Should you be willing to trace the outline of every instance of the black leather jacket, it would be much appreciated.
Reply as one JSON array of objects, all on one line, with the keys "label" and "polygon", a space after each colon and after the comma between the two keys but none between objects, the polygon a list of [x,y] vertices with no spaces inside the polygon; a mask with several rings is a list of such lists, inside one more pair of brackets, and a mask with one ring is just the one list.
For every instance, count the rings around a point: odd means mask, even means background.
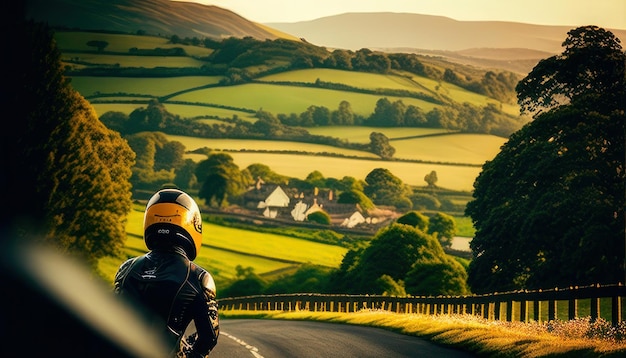
[{"label": "black leather jacket", "polygon": [[135,302],[146,311],[149,322],[166,335],[173,354],[177,353],[178,347],[187,327],[193,319],[197,333],[197,338],[193,344],[191,356],[205,356],[216,346],[219,333],[219,318],[215,284],[211,275],[205,270],[187,258],[183,249],[176,247],[169,250],[153,250],[144,255],[129,259],[121,265],[115,277],[115,292]]}]

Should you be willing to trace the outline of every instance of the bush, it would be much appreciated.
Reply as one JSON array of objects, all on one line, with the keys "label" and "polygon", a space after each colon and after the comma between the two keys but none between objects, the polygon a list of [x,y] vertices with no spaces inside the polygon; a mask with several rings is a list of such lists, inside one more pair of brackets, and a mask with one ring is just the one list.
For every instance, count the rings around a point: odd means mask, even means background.
[{"label": "bush", "polygon": [[330,216],[325,212],[321,211],[317,211],[312,213],[307,216],[307,220],[313,222],[314,222],[325,225],[330,225],[331,221]]}]

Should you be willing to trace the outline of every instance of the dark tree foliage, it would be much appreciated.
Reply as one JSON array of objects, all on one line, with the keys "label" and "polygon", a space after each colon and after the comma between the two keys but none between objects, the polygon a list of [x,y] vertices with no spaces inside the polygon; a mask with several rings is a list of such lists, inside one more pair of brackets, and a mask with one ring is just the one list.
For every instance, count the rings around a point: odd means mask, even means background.
[{"label": "dark tree foliage", "polygon": [[[411,282],[411,292],[407,288],[406,292],[412,294],[462,294],[468,292],[464,282],[466,275],[464,268],[455,261],[447,258],[441,246],[435,238],[409,225],[394,223],[379,231],[367,248],[352,250],[347,253],[338,271],[331,275],[330,283],[334,292],[362,294],[390,294],[390,290],[397,293],[401,291],[406,279]],[[419,285],[429,277],[435,277],[438,282],[427,289]]]},{"label": "dark tree foliage", "polygon": [[312,213],[307,216],[307,221],[313,222],[324,225],[330,225],[331,223],[331,219],[328,213],[327,213],[323,211],[317,211]]},{"label": "dark tree foliage", "polygon": [[624,80],[624,53],[619,39],[611,32],[595,26],[584,26],[569,31],[566,39],[562,44],[565,48],[563,53],[543,60],[538,63],[528,76],[519,82],[516,88],[518,95],[518,102],[523,113],[538,113],[575,100],[580,96],[597,95],[601,96],[606,95],[612,96],[623,92]]},{"label": "dark tree foliage", "polygon": [[388,159],[392,158],[395,153],[395,148],[390,145],[389,140],[383,133],[377,132],[371,132],[370,135],[370,151],[375,154],[379,155],[382,159]]},{"label": "dark tree foliage", "polygon": [[13,234],[22,237],[35,237],[43,239],[66,252],[78,255],[94,266],[101,257],[119,254],[126,238],[124,221],[131,207],[130,177],[135,155],[119,134],[108,129],[99,121],[95,112],[88,102],[75,91],[63,75],[59,52],[54,42],[52,31],[45,25],[26,21],[14,29],[25,54],[17,82],[10,85],[12,106],[17,112],[12,124],[11,136],[2,142],[6,150],[7,163],[3,168],[3,173],[7,173],[7,187],[16,198],[9,209]]},{"label": "dark tree foliage", "polygon": [[470,245],[475,257],[470,264],[468,282],[475,293],[512,290],[624,282],[624,190],[625,122],[626,98],[624,70],[626,57],[612,33],[594,27],[583,27],[570,31],[565,43],[566,50],[563,54],[543,61],[519,84],[521,109],[538,113],[533,121],[511,136],[498,155],[484,166],[475,183],[474,200],[467,204],[466,214],[472,217],[477,233]]},{"label": "dark tree foliage", "polygon": [[196,176],[200,185],[199,197],[205,200],[208,205],[217,206],[219,207],[227,203],[228,198],[236,197],[242,193],[246,187],[252,183],[252,179],[244,174],[234,162],[233,158],[229,155],[225,153],[216,153],[210,155],[207,159],[197,164],[196,171]]},{"label": "dark tree foliage", "polygon": [[366,185],[363,192],[377,205],[394,205],[400,198],[404,198],[410,196],[410,188],[403,183],[401,179],[392,174],[387,168],[374,168],[365,178]]},{"label": "dark tree foliage", "polygon": [[410,211],[400,216],[396,221],[397,223],[402,224],[409,225],[422,231],[422,232],[426,232],[428,228],[429,224],[429,218],[419,212],[415,211]]},{"label": "dark tree foliage", "polygon": [[450,247],[452,244],[452,240],[455,235],[457,230],[455,221],[453,217],[447,214],[441,212],[437,212],[429,219],[429,223],[427,233],[435,236],[443,247]]}]

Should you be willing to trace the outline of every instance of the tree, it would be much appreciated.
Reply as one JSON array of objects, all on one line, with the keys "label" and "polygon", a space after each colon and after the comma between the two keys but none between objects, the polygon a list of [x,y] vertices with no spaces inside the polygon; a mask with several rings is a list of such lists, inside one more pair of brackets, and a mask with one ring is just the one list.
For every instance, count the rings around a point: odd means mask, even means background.
[{"label": "tree", "polygon": [[419,212],[415,211],[411,211],[406,213],[399,217],[396,221],[397,223],[402,224],[409,225],[424,232],[426,232],[429,226],[429,218]]},{"label": "tree", "polygon": [[431,171],[430,173],[425,175],[424,180],[429,188],[437,188],[436,182],[437,184],[438,179],[436,171]]},{"label": "tree", "polygon": [[[366,248],[358,250],[351,250],[344,258],[339,270],[333,277],[332,281],[336,287],[341,287],[345,293],[372,294],[387,294],[391,292],[400,293],[407,279],[412,279],[413,286],[419,285],[418,275],[424,280],[431,276],[447,280],[433,285],[428,294],[459,294],[468,292],[463,280],[466,274],[464,268],[453,260],[447,258],[441,246],[435,238],[409,225],[394,223],[381,229]],[[438,266],[431,266],[429,271],[424,271],[426,266],[436,262]],[[413,288],[413,292],[406,290],[409,294],[420,293]]]},{"label": "tree", "polygon": [[240,195],[250,183],[250,178],[245,177],[234,162],[233,158],[229,155],[225,153],[216,153],[208,156],[206,160],[199,162],[196,168],[196,176],[201,184],[198,196],[206,201],[207,205],[221,207],[227,203],[227,198]]},{"label": "tree", "polygon": [[403,183],[401,179],[392,174],[387,168],[374,168],[365,178],[366,185],[363,192],[377,205],[393,205],[402,198],[407,198],[410,193],[410,188]]},{"label": "tree", "polygon": [[313,222],[324,225],[330,225],[331,221],[329,214],[323,211],[315,211],[307,216],[307,221]]},{"label": "tree", "polygon": [[611,32],[595,26],[583,26],[569,31],[566,40],[562,43],[565,48],[563,53],[540,61],[526,77],[520,81],[516,87],[518,102],[523,113],[537,114],[571,102],[582,96],[596,95],[601,96],[623,96],[624,90],[624,53],[619,39]]},{"label": "tree", "polygon": [[437,238],[443,247],[451,247],[453,237],[456,235],[456,225],[455,221],[453,217],[447,214],[441,212],[437,212],[429,219],[429,223],[427,232]]},{"label": "tree", "polygon": [[86,43],[86,45],[92,47],[96,47],[98,52],[102,52],[109,44],[107,41],[99,40],[91,40]]},{"label": "tree", "polygon": [[384,159],[388,159],[392,158],[395,153],[395,149],[389,144],[389,140],[383,133],[377,132],[372,132],[370,135],[370,148],[371,152],[378,155]]},{"label": "tree", "polygon": [[534,120],[512,135],[495,158],[485,164],[474,184],[473,200],[467,204],[466,213],[474,222],[476,234],[470,245],[475,257],[469,265],[468,282],[475,293],[538,288],[624,282],[624,202],[625,169],[624,160],[626,93],[625,72],[626,56],[611,33],[592,27],[584,27],[569,31],[564,54],[540,62],[520,84],[518,97],[522,110],[535,111]]},{"label": "tree", "polygon": [[197,184],[197,178],[195,175],[196,163],[191,159],[185,159],[182,165],[176,172],[174,180],[174,184],[179,188],[186,191],[190,189],[194,189]]},{"label": "tree", "polygon": [[411,270],[407,274],[405,281],[405,289],[407,293],[416,296],[458,295],[464,295],[470,293],[469,289],[466,282],[467,278],[467,273],[464,267],[460,263],[449,257],[444,256],[433,260],[421,259],[416,262]]},{"label": "tree", "polygon": [[347,204],[355,204],[359,205],[361,209],[366,210],[373,209],[375,206],[371,200],[361,191],[356,189],[352,189],[350,190],[341,192],[337,200],[338,203]]},{"label": "tree", "polygon": [[7,94],[18,112],[10,135],[2,141],[5,164],[2,171],[7,174],[6,188],[19,196],[11,204],[9,229],[14,238],[43,240],[64,252],[77,255],[95,267],[99,258],[120,254],[126,238],[124,222],[132,206],[129,180],[135,155],[119,134],[106,128],[98,119],[95,111],[88,102],[73,89],[63,75],[59,52],[53,40],[53,33],[48,26],[30,21],[16,26],[15,31],[25,49],[19,80],[11,84],[12,92]]}]

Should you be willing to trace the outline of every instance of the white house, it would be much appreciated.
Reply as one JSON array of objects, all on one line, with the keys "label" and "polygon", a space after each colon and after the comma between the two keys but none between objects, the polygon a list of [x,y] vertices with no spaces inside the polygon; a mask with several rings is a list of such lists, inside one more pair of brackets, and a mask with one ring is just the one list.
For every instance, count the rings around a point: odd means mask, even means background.
[{"label": "white house", "polygon": [[258,203],[257,208],[260,209],[264,209],[263,215],[266,217],[275,218],[278,213],[278,208],[284,208],[289,206],[290,199],[280,186],[277,186],[274,190],[265,200]]}]

